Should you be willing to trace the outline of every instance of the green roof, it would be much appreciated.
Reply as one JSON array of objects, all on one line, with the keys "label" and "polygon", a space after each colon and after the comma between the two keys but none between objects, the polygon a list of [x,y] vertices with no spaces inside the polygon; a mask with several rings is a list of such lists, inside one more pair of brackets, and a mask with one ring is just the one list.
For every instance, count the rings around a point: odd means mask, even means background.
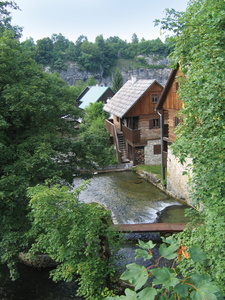
[{"label": "green roof", "polygon": [[92,86],[90,89],[80,100],[82,102],[79,107],[79,108],[84,109],[91,103],[93,103],[97,102],[100,98],[106,91],[109,87],[106,87]]}]

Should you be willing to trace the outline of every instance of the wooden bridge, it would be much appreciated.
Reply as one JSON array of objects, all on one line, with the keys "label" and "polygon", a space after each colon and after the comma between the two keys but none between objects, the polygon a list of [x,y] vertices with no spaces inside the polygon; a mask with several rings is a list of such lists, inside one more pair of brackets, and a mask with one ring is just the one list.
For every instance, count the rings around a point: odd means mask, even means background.
[{"label": "wooden bridge", "polygon": [[186,225],[185,223],[146,223],[142,224],[127,224],[113,225],[116,230],[119,231],[126,233],[131,233],[129,232],[137,233],[156,232],[167,233],[174,233],[183,231],[185,229]]}]

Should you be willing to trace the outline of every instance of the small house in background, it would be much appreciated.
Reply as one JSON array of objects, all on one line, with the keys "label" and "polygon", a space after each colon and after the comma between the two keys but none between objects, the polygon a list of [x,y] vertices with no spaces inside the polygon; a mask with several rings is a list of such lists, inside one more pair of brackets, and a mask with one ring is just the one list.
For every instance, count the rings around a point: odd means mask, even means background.
[{"label": "small house in background", "polygon": [[104,109],[112,115],[112,119],[106,121],[106,128],[110,133],[113,138],[117,153],[117,157],[120,162],[133,161],[134,165],[146,163],[150,165],[161,164],[160,122],[160,118],[155,109],[157,102],[163,90],[163,86],[156,80],[139,80],[135,77],[132,77],[132,79],[127,81],[115,95],[114,97],[105,104]]},{"label": "small house in background", "polygon": [[78,97],[77,101],[81,102],[81,105],[80,103],[79,108],[84,110],[90,103],[101,102],[106,103],[108,99],[112,98],[115,94],[113,90],[109,87],[97,86],[88,86],[90,87],[86,87],[80,95],[83,95]]},{"label": "small house in background", "polygon": [[182,101],[179,97],[178,91],[179,85],[177,81],[176,82],[176,77],[182,74],[178,67],[172,71],[165,87],[155,109],[160,112],[162,116],[163,124],[162,128],[163,154],[163,178],[165,178],[165,170],[167,173],[167,189],[172,195],[185,200],[190,204],[189,198],[188,185],[188,176],[183,174],[184,171],[186,171],[187,164],[192,164],[191,159],[188,159],[183,166],[176,157],[172,153],[169,146],[173,143],[176,137],[174,130],[181,120],[181,117],[177,116],[178,112],[182,109]]}]

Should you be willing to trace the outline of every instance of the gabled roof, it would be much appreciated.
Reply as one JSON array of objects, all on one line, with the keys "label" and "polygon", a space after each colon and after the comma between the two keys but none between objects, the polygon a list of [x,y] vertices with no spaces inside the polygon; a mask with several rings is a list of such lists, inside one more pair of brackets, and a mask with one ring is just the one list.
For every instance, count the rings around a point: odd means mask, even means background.
[{"label": "gabled roof", "polygon": [[76,101],[79,102],[80,102],[80,99],[89,91],[91,87],[90,86],[86,86],[88,87],[85,87],[83,91],[81,92]]},{"label": "gabled roof", "polygon": [[177,64],[177,68],[172,70],[172,71],[167,82],[165,87],[160,97],[155,109],[158,110],[159,110],[163,109],[163,105],[165,101],[169,91],[173,83],[179,67]]},{"label": "gabled roof", "polygon": [[94,103],[98,101],[108,89],[110,89],[109,87],[93,86],[90,87],[90,88],[80,100],[82,102],[79,106],[79,108],[84,109],[91,103]]},{"label": "gabled roof", "polygon": [[155,82],[161,86],[162,86],[156,79],[148,80],[143,79],[141,80],[137,80],[134,84],[132,80],[128,80],[121,88],[105,105],[103,109],[108,112],[120,118],[122,118],[131,108],[140,98]]}]

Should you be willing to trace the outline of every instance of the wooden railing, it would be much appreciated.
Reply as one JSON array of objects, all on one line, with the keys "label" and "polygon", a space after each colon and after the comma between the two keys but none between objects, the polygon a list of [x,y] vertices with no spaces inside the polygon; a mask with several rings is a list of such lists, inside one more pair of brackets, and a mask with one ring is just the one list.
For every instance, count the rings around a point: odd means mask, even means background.
[{"label": "wooden railing", "polygon": [[172,233],[176,232],[180,232],[184,230],[186,226],[186,223],[148,223],[146,224],[127,224],[113,225],[114,228],[118,231],[120,231],[126,233],[132,232],[134,233],[153,232],[161,232],[165,233],[168,232]]},{"label": "wooden railing", "polygon": [[140,130],[136,129],[137,130],[133,130],[123,125],[122,124],[122,129],[125,140],[126,139],[133,143],[139,143],[140,141]]},{"label": "wooden railing", "polygon": [[119,163],[122,163],[122,154],[119,148],[119,146],[117,134],[116,128],[112,121],[108,120],[105,120],[105,123],[107,131],[113,136],[113,140],[116,148],[117,161],[118,159]]}]

